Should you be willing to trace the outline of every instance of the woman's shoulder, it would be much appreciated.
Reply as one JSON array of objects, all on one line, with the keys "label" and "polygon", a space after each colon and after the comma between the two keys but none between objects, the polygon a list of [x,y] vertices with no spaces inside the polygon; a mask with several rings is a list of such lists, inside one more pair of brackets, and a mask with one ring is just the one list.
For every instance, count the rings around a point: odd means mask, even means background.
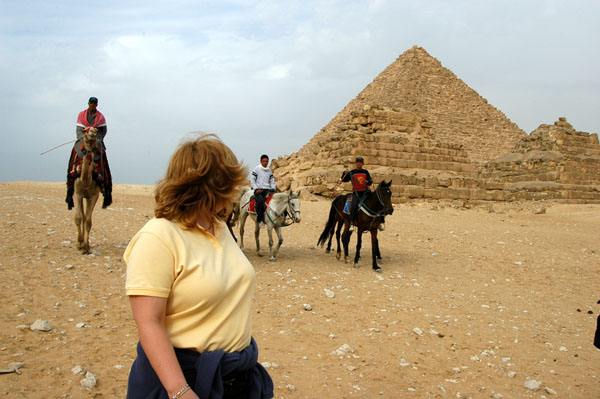
[{"label": "woman's shoulder", "polygon": [[150,233],[154,234],[158,236],[162,236],[169,235],[176,232],[181,232],[182,228],[179,224],[175,222],[165,218],[152,218],[140,229],[139,233]]}]

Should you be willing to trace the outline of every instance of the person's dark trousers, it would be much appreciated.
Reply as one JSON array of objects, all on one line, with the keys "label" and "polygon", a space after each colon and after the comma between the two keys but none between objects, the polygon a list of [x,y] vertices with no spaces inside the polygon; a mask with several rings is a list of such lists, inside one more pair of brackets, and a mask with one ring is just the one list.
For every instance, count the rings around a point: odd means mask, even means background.
[{"label": "person's dark trousers", "polygon": [[67,176],[67,192],[65,202],[66,202],[68,206],[68,210],[71,210],[74,206],[74,202],[73,198],[74,192],[74,179],[69,176]]},{"label": "person's dark trousers", "polygon": [[350,209],[350,222],[353,223],[356,219],[358,210],[358,206],[360,202],[361,201],[365,198],[366,192],[367,191],[362,191],[364,192],[354,192],[352,196],[352,199]]},{"label": "person's dark trousers", "polygon": [[255,199],[255,207],[257,218],[257,222],[264,222],[265,203],[266,195],[267,197],[269,191],[267,190],[263,190],[259,193],[258,194],[256,189],[254,193]]},{"label": "person's dark trousers", "polygon": [[101,168],[103,176],[103,198],[104,196],[102,208],[106,208],[112,204],[112,177],[111,173],[106,154],[106,151],[102,151]]}]

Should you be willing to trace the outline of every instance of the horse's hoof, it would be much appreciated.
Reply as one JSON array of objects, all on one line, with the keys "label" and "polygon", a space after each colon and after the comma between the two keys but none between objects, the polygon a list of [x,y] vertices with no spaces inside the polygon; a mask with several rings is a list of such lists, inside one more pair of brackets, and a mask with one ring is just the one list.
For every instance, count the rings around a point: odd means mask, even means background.
[{"label": "horse's hoof", "polygon": [[271,257],[269,260],[272,262],[275,262],[276,258],[275,257]]},{"label": "horse's hoof", "polygon": [[339,253],[336,253],[336,259],[339,260],[340,260],[341,256],[341,253],[337,252]]},{"label": "horse's hoof", "polygon": [[353,268],[358,269],[359,267],[358,263],[354,263]]},{"label": "horse's hoof", "polygon": [[377,267],[373,269],[375,270],[374,271],[378,273],[382,273],[383,271],[381,268]]},{"label": "horse's hoof", "polygon": [[344,261],[346,264],[349,263],[349,259],[345,257]]},{"label": "horse's hoof", "polygon": [[381,258],[377,258],[379,259],[376,259],[377,263],[379,264],[383,264],[383,260]]},{"label": "horse's hoof", "polygon": [[261,253],[257,253],[257,256],[261,257],[265,256]]},{"label": "horse's hoof", "polygon": [[331,250],[330,249],[326,249],[325,251],[327,254],[331,252]]}]

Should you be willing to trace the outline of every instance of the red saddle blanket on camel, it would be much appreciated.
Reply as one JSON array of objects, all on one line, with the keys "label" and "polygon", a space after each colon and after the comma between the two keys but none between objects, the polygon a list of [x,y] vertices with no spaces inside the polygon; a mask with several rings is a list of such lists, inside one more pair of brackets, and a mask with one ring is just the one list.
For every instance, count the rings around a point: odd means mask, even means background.
[{"label": "red saddle blanket on camel", "polygon": [[[81,172],[81,166],[83,162],[83,158],[91,156],[87,152],[83,143],[77,150],[75,147],[72,149],[69,166],[69,175],[74,179],[80,176]],[[93,163],[93,175],[102,175],[102,155],[101,151],[97,145],[93,152],[93,157],[92,161]]]},{"label": "red saddle blanket on camel", "polygon": [[[256,202],[254,196],[252,196],[250,201],[248,205],[248,212],[251,213],[256,213],[255,204]],[[265,205],[268,206],[274,194],[272,193],[267,197],[266,198]]]}]

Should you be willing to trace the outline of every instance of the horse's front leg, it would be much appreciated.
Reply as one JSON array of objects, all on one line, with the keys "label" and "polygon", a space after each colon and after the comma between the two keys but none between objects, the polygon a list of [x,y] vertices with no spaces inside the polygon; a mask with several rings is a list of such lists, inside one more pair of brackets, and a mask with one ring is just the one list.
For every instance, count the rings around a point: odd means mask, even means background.
[{"label": "horse's front leg", "polygon": [[336,231],[336,240],[337,244],[336,259],[338,259],[338,261],[341,257],[341,250],[340,241],[341,231],[344,226],[344,224],[343,222],[339,222]]},{"label": "horse's front leg", "polygon": [[[270,261],[275,261],[276,257],[281,246],[283,242],[282,232],[281,231],[281,227],[275,227],[275,230],[278,237],[278,241],[274,249],[273,249],[271,244],[271,256]],[[270,245],[272,242],[272,237],[270,233],[269,237],[270,241]]]},{"label": "horse's front leg", "polygon": [[260,251],[259,235],[260,233],[260,224],[257,218],[255,225],[255,231],[254,231],[256,246],[256,251],[258,256],[263,256]]},{"label": "horse's front leg", "polygon": [[244,235],[245,225],[248,214],[249,213],[243,212],[240,217],[239,234],[239,245],[242,250],[244,247]]},{"label": "horse's front leg", "polygon": [[377,234],[378,230],[376,227],[375,229],[371,229],[371,235],[372,257],[372,267],[376,272],[381,273],[382,269],[378,266],[377,261],[377,256],[379,252]]},{"label": "horse's front leg", "polygon": [[342,235],[342,241],[344,252],[344,259],[345,263],[349,263],[349,254],[348,256],[349,248],[348,250],[350,238],[352,234],[352,233],[349,229],[349,225],[345,225],[345,227],[344,231]]},{"label": "horse's front leg", "polygon": [[378,238],[376,238],[375,241],[376,255],[376,259],[378,264],[382,264],[383,262],[381,255],[379,246],[378,242]]},{"label": "horse's front leg", "polygon": [[359,268],[358,261],[360,257],[360,251],[362,243],[362,234],[363,230],[359,228],[357,232],[357,242],[353,268]]}]

